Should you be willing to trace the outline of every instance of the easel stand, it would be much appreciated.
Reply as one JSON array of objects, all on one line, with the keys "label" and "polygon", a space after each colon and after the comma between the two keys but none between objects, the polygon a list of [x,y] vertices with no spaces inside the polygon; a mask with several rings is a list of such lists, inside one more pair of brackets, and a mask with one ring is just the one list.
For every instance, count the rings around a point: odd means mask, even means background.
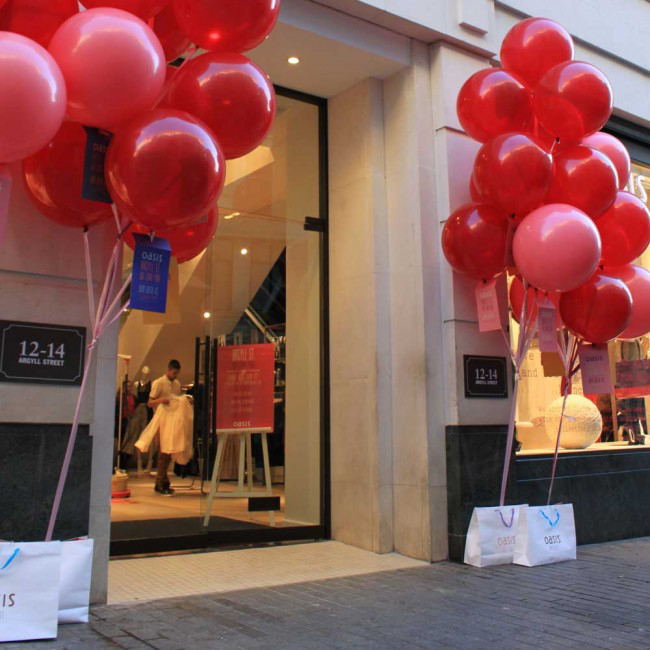
[{"label": "easel stand", "polygon": [[[272,488],[267,435],[273,431],[269,429],[259,429],[250,431],[232,430],[217,430],[217,452],[211,478],[210,489],[208,494],[207,509],[204,518],[204,527],[208,526],[210,521],[213,498],[242,498],[257,497],[261,495],[272,496]],[[228,435],[238,435],[240,439],[240,448],[238,470],[238,488],[234,491],[219,491],[219,486],[225,447]],[[254,470],[252,455],[252,436],[257,434],[261,436],[263,456],[265,484],[265,490],[254,490],[253,479]],[[270,526],[275,526],[275,512],[269,510]],[[245,474],[247,481],[247,490],[244,486]]]}]

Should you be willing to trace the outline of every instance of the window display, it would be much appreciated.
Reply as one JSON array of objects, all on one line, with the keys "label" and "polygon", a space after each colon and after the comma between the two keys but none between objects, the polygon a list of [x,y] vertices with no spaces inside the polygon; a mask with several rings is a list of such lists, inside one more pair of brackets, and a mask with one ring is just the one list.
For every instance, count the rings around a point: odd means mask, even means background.
[{"label": "window display", "polygon": [[[558,357],[540,351],[539,341],[537,336],[527,353],[520,372],[520,383],[517,403],[516,432],[520,455],[552,453],[555,447],[559,418],[563,417],[560,453],[574,453],[579,450],[595,451],[604,447],[611,449],[624,449],[649,445],[648,424],[650,410],[650,336],[646,335],[632,340],[615,340],[606,345],[609,356],[609,379],[613,388],[611,392],[600,394],[584,394],[581,372],[577,371],[572,377],[570,395],[562,417],[562,369]],[[625,189],[650,207],[650,167],[633,162],[629,181]],[[523,299],[523,288],[518,278],[509,278],[511,304]],[[650,272],[650,252],[644,252],[634,263]],[[510,323],[511,341],[517,341],[518,326],[511,313]]]}]

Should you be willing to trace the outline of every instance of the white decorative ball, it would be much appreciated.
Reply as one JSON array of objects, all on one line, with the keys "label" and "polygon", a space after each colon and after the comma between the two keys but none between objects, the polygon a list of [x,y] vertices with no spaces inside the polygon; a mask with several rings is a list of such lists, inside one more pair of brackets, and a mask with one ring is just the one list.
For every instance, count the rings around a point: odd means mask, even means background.
[{"label": "white decorative ball", "polygon": [[[601,434],[603,425],[602,417],[596,405],[588,399],[579,395],[568,395],[560,440],[560,446],[565,449],[585,449],[595,442]],[[547,409],[545,419],[545,427],[548,436],[555,442],[557,437],[564,397],[560,397],[552,402]]]}]

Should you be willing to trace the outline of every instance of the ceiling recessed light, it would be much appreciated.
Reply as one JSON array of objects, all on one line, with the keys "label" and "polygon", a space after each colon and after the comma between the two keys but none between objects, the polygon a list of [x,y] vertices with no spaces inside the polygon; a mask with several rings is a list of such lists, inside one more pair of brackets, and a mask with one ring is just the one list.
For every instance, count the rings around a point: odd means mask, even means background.
[{"label": "ceiling recessed light", "polygon": [[248,254],[248,249],[246,248],[242,248],[240,252],[241,252],[241,255],[245,255],[244,256]]},{"label": "ceiling recessed light", "polygon": [[232,212],[232,213],[225,215],[224,218],[225,220],[229,220],[234,218],[240,215],[240,212]]},{"label": "ceiling recessed light", "polygon": [[209,311],[205,311],[203,315],[205,319],[209,319],[211,317],[211,313]]},{"label": "ceiling recessed light", "polygon": [[300,59],[299,58],[295,56],[292,56],[288,58],[288,63],[292,65],[296,65],[300,63]]}]

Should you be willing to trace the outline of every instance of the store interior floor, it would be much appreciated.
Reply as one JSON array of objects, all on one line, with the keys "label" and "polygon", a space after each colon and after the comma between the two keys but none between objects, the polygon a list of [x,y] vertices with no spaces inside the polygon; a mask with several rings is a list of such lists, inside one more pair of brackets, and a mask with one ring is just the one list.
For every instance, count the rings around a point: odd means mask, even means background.
[{"label": "store interior floor", "polygon": [[[133,524],[139,523],[137,530],[145,534],[149,531],[152,536],[158,536],[158,530],[170,530],[165,524],[170,525],[172,520],[177,523],[184,533],[191,532],[198,533],[202,526],[207,506],[207,495],[209,484],[204,484],[202,493],[200,479],[182,478],[170,475],[171,484],[175,491],[174,495],[169,498],[154,492],[155,471],[148,475],[139,475],[135,472],[129,473],[128,488],[131,494],[129,498],[116,498],[111,500],[111,519],[113,531],[113,538],[129,538],[129,530],[134,530]],[[213,501],[210,525],[210,529],[236,523],[238,528],[247,526],[256,527],[270,525],[269,513],[265,512],[248,513],[248,499],[240,498],[217,497]],[[219,490],[225,492],[237,490],[237,481],[228,481],[220,484]],[[284,508],[284,487],[280,485],[273,485],[273,496],[280,496],[282,511]],[[283,511],[275,512],[275,526],[285,526]],[[255,484],[254,490],[259,491],[259,496],[267,496],[264,487],[260,484]]]}]

